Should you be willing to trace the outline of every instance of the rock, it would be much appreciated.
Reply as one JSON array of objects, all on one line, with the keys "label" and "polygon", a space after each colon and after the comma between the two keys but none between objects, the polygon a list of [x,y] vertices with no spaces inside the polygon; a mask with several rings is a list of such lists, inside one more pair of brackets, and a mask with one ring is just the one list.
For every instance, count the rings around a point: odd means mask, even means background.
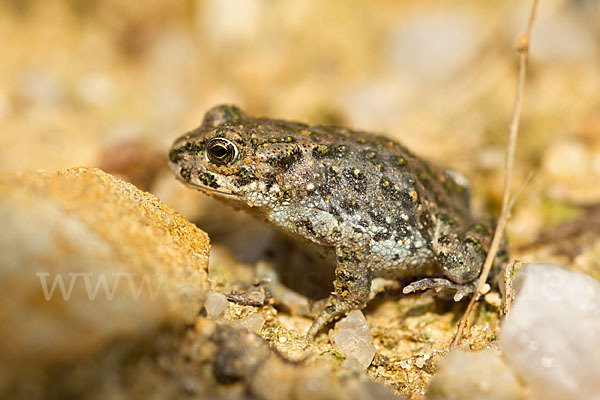
[{"label": "rock", "polygon": [[104,106],[112,100],[113,100],[117,92],[117,85],[112,77],[104,73],[97,73],[91,72],[83,76],[79,81],[76,88],[76,93],[80,101],[86,105],[97,106]]},{"label": "rock", "polygon": [[542,163],[543,169],[555,180],[562,182],[570,182],[580,176],[583,170],[590,174],[590,158],[585,145],[581,142],[573,140],[562,140],[553,144],[545,151]]},{"label": "rock", "polygon": [[265,322],[265,318],[259,313],[255,313],[247,316],[241,319],[235,320],[229,324],[236,329],[245,330],[256,333],[260,332]]},{"label": "rock", "polygon": [[49,71],[44,69],[33,68],[23,71],[16,86],[16,93],[19,99],[33,109],[51,109],[58,106],[65,98],[61,83],[57,77]]},{"label": "rock", "polygon": [[363,313],[357,309],[349,313],[345,318],[337,322],[335,326],[337,332],[333,334],[332,340],[334,348],[347,356],[347,358],[344,362],[344,366],[350,369],[358,367],[364,370],[370,365],[375,355],[376,350],[372,343],[372,336]]},{"label": "rock", "polygon": [[502,400],[525,399],[524,387],[520,386],[515,376],[500,357],[491,350],[485,350],[474,352],[468,352],[461,350],[451,351],[440,363],[438,371],[431,381],[426,398],[433,400],[473,399],[490,400]]},{"label": "rock", "polygon": [[0,305],[0,398],[4,384],[9,385],[24,371],[52,369],[54,374],[59,363],[61,372],[68,364],[107,354],[114,343],[127,340],[132,349],[166,327],[176,327],[193,322],[201,306],[204,293],[208,288],[207,267],[209,244],[206,234],[164,205],[157,198],[97,169],[77,168],[57,173],[34,172],[19,174],[0,174],[0,289],[5,300]]},{"label": "rock", "polygon": [[221,44],[249,41],[256,37],[260,31],[261,25],[261,16],[265,15],[263,3],[253,1],[240,3],[234,0],[210,0],[203,3],[203,19],[200,23],[206,30],[212,41]]},{"label": "rock", "polygon": [[511,366],[530,387],[534,399],[600,399],[600,283],[587,275],[564,269],[552,264],[540,263],[531,263],[523,266],[518,272],[515,279],[516,298],[505,320],[500,333],[500,341],[505,357]]},{"label": "rock", "polygon": [[229,302],[224,294],[212,291],[208,291],[206,297],[204,306],[208,316],[214,319],[220,317],[223,313],[229,306]]}]

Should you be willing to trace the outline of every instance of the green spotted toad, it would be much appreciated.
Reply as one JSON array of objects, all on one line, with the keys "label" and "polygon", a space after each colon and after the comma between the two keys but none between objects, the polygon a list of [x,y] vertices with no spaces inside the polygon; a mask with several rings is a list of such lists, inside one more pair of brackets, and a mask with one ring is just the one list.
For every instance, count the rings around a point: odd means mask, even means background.
[{"label": "green spotted toad", "polygon": [[456,291],[456,300],[474,291],[491,240],[492,230],[489,224],[477,221],[470,213],[465,179],[453,171],[441,169],[415,155],[400,144],[383,136],[333,126],[310,126],[302,123],[250,117],[235,106],[223,105],[208,111],[201,126],[176,140],[169,154],[169,167],[179,180],[210,195],[249,210],[293,238],[302,241],[336,265],[332,294],[320,303],[320,310],[308,332],[311,338],[327,323],[349,311],[365,307],[373,278],[426,277],[405,286],[404,293],[431,288],[438,290],[448,289]]}]

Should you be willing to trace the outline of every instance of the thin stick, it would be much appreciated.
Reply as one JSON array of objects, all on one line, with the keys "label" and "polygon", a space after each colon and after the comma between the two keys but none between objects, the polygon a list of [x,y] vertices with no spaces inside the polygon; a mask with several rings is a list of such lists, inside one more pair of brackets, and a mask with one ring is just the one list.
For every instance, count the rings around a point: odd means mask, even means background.
[{"label": "thin stick", "polygon": [[501,242],[506,224],[510,214],[511,201],[510,190],[514,166],[514,158],[520,118],[529,50],[529,43],[532,29],[538,4],[538,0],[534,0],[531,11],[526,33],[519,35],[517,40],[516,49],[519,55],[519,70],[514,105],[509,131],[509,137],[505,157],[505,176],[501,214],[479,279],[477,288],[469,303],[464,315],[459,322],[456,334],[450,345],[450,350],[457,347],[463,334],[468,318],[475,303],[479,298],[493,264],[495,258]]},{"label": "thin stick", "polygon": [[535,173],[531,172],[527,175],[527,176],[524,181],[517,190],[513,196],[510,201],[509,208],[511,211],[513,207],[521,193],[523,192],[525,188],[533,178]]}]

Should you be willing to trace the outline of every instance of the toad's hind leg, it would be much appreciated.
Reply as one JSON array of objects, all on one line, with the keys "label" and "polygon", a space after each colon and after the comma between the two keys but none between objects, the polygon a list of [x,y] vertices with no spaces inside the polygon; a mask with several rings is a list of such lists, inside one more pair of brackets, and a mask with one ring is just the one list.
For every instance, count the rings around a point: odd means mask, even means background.
[{"label": "toad's hind leg", "polygon": [[307,209],[297,208],[293,210],[288,209],[282,210],[282,215],[274,214],[273,219],[280,218],[284,220],[290,215],[296,216],[294,221],[287,225],[293,230],[296,236],[305,238],[322,247],[327,247],[335,249],[336,264],[334,286],[334,290],[326,300],[318,302],[318,310],[313,309],[317,315],[308,332],[308,337],[312,339],[319,330],[327,323],[351,310],[360,309],[366,305],[370,292],[372,278],[371,263],[370,235],[338,221],[334,216],[327,212],[316,209]]},{"label": "toad's hind leg", "polygon": [[421,290],[432,289],[437,291],[448,290],[455,290],[454,300],[459,301],[464,297],[475,292],[477,285],[477,281],[461,284],[456,283],[446,278],[426,278],[411,283],[403,288],[403,293],[407,294]]},{"label": "toad's hind leg", "polygon": [[432,244],[436,259],[442,268],[443,278],[427,278],[414,282],[403,289],[403,293],[408,293],[431,288],[437,291],[448,289],[457,291],[453,299],[457,301],[465,296],[474,292],[484,263],[491,238],[491,230],[482,224],[471,225],[464,233],[453,226],[441,224],[438,228]]},{"label": "toad's hind leg", "polygon": [[351,229],[342,229],[343,239],[339,241],[335,248],[336,252],[336,264],[334,290],[326,301],[320,304],[321,308],[308,332],[308,337],[312,339],[324,325],[349,311],[362,308],[366,305],[370,292],[372,279],[370,249],[370,239],[367,233],[355,232]]}]

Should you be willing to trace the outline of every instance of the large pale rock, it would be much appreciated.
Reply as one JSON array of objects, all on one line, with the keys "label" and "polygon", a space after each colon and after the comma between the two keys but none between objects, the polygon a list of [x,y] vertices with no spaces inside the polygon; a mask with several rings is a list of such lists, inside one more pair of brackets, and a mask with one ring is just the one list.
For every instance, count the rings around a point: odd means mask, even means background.
[{"label": "large pale rock", "polygon": [[461,350],[451,351],[440,363],[438,371],[431,381],[426,398],[433,400],[460,400],[464,399],[483,400],[518,400],[526,398],[525,391],[513,373],[499,356],[491,350],[485,350],[474,352],[469,352]]},{"label": "large pale rock", "polygon": [[600,399],[600,283],[589,276],[564,269],[552,264],[533,263],[523,266],[518,272],[515,280],[516,298],[500,332],[500,341],[504,354],[510,365],[530,387],[533,399]]},{"label": "large pale rock", "polygon": [[0,304],[0,380],[20,367],[44,366],[98,354],[115,341],[144,339],[165,326],[179,326],[193,321],[202,304],[202,298],[207,287],[208,236],[160,202],[157,198],[97,169],[76,168],[57,173],[34,172],[21,174],[0,174],[0,292],[3,300]]}]

